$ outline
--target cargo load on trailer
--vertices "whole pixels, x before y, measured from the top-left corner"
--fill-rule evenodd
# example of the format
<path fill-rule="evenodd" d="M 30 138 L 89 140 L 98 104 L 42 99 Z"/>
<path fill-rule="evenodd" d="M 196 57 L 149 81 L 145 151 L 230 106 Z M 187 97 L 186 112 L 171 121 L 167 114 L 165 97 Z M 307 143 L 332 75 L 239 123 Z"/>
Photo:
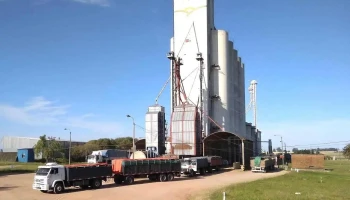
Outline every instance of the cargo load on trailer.
<path fill-rule="evenodd" d="M 150 158 L 148 159 L 116 159 L 112 161 L 112 171 L 114 175 L 114 182 L 117 184 L 125 183 L 126 184 L 130 184 L 134 183 L 134 179 L 141 177 L 146 176 L 152 181 L 157 181 L 157 180 L 162 182 L 167 181 L 172 181 L 175 176 L 179 177 L 181 172 L 181 164 L 180 160 L 176 159 L 156 158 Z"/>
<path fill-rule="evenodd" d="M 251 171 L 254 172 L 261 172 L 266 173 L 268 171 L 274 170 L 275 166 L 275 158 L 267 157 L 262 157 L 259 156 L 251 158 L 250 163 L 251 167 Z"/>
<path fill-rule="evenodd" d="M 79 187 L 83 189 L 90 187 L 96 189 L 100 188 L 102 184 L 102 180 L 105 181 L 112 175 L 112 169 L 111 165 L 105 164 L 89 164 L 65 165 L 59 165 L 56 163 L 48 163 L 43 166 L 39 166 L 37 171 L 34 177 L 33 189 L 38 190 L 44 193 L 51 191 L 57 194 L 62 192 L 66 189 L 70 187 Z"/>

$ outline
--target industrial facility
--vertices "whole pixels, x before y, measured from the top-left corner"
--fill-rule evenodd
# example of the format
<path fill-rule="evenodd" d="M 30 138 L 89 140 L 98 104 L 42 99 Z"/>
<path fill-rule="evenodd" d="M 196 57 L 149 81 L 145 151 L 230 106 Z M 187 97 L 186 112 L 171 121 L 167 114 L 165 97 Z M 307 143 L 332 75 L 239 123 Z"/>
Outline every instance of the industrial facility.
<path fill-rule="evenodd" d="M 33 149 L 34 147 L 40 139 L 38 138 L 23 137 L 9 136 L 3 136 L 0 141 L 0 152 L 13 153 L 17 152 L 16 153 L 20 150 L 25 149 Z M 54 139 L 60 143 L 63 149 L 67 150 L 65 152 L 68 156 L 69 143 L 71 142 L 68 140 L 62 140 L 59 138 L 54 138 L 48 137 L 48 140 Z M 82 145 L 86 143 L 87 142 L 75 141 L 71 141 L 72 145 L 73 146 Z M 35 155 L 35 159 L 41 159 L 41 155 Z"/>
<path fill-rule="evenodd" d="M 169 127 L 165 119 L 164 107 L 157 104 L 150 107 L 146 115 L 146 139 L 145 146 L 146 150 L 154 150 L 159 154 L 167 153 L 181 157 L 212 155 L 221 156 L 230 163 L 239 162 L 249 165 L 249 158 L 261 154 L 261 131 L 257 129 L 256 106 L 256 91 L 257 81 L 253 80 L 248 90 L 250 94 L 250 102 L 247 110 L 245 103 L 245 65 L 227 31 L 216 29 L 214 22 L 214 0 L 174 0 L 173 36 L 170 40 L 170 52 L 166 55 L 170 61 L 171 78 L 169 78 L 171 90 L 171 115 Z M 253 111 L 253 123 L 246 123 L 246 111 Z M 271 140 L 268 140 L 269 148 L 272 149 Z"/>

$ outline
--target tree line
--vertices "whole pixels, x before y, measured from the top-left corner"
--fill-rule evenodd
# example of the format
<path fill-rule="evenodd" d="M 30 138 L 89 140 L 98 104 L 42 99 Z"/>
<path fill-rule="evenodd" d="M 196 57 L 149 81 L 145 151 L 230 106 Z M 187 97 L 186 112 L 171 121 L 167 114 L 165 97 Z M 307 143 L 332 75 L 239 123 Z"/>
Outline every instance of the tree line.
<path fill-rule="evenodd" d="M 107 138 L 103 138 L 96 140 L 91 140 L 86 143 L 82 145 L 72 145 L 75 143 L 72 143 L 71 152 L 71 162 L 84 162 L 87 155 L 90 155 L 93 151 L 105 149 L 115 149 L 128 150 L 132 148 L 132 137 L 120 137 L 115 139 Z M 55 161 L 55 162 L 64 163 L 68 162 L 68 158 L 69 146 L 65 147 L 60 141 L 53 139 L 47 139 L 46 135 L 42 135 L 44 136 L 40 136 L 39 140 L 34 147 L 34 151 L 37 156 L 41 155 L 42 159 L 46 162 L 50 162 Z M 135 142 L 137 141 L 135 138 Z"/>

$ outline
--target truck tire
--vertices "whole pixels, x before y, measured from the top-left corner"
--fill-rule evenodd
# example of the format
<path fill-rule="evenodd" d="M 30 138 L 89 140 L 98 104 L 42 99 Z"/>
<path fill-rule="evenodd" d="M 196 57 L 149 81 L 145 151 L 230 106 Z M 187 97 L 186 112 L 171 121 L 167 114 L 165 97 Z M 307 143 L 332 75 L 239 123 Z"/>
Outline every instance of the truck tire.
<path fill-rule="evenodd" d="M 53 190 L 55 194 L 59 194 L 63 192 L 64 191 L 64 187 L 62 183 L 60 182 L 56 183 L 55 182 L 54 189 L 55 190 Z"/>
<path fill-rule="evenodd" d="M 205 175 L 206 170 L 203 168 L 201 169 L 200 170 L 200 175 Z"/>
<path fill-rule="evenodd" d="M 159 176 L 159 180 L 160 182 L 164 182 L 167 181 L 167 176 L 164 174 L 160 174 Z"/>
<path fill-rule="evenodd" d="M 93 189 L 97 189 L 101 187 L 102 185 L 102 180 L 100 179 L 93 179 L 91 185 Z"/>
<path fill-rule="evenodd" d="M 174 174 L 170 173 L 167 175 L 167 180 L 169 181 L 173 181 L 174 179 Z"/>
<path fill-rule="evenodd" d="M 189 175 L 191 177 L 195 176 L 197 174 L 194 172 L 195 171 L 191 169 Z"/>
<path fill-rule="evenodd" d="M 118 176 L 114 176 L 114 183 L 117 184 L 121 184 L 123 182 L 122 177 Z"/>
<path fill-rule="evenodd" d="M 124 183 L 129 185 L 134 183 L 134 177 L 132 176 L 128 176 L 124 178 L 126 179 L 125 180 Z"/>

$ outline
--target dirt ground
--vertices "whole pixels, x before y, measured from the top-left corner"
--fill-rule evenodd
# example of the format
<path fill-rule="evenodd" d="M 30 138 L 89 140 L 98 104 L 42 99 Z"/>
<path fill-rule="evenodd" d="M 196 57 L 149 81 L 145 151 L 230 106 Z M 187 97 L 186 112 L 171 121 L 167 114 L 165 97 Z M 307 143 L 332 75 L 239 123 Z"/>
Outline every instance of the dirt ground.
<path fill-rule="evenodd" d="M 171 182 L 149 182 L 148 179 L 136 179 L 135 184 L 127 186 L 122 185 L 116 186 L 112 180 L 105 183 L 100 189 L 94 190 L 88 190 L 72 189 L 62 194 L 45 194 L 32 189 L 34 174 L 10 175 L 6 175 L 0 176 L 0 195 L 1 199 L 12 200 L 68 200 L 72 199 L 77 200 L 106 200 L 110 199 L 135 200 L 139 199 L 148 200 L 183 200 L 187 199 L 191 196 L 198 196 L 195 194 L 203 194 L 211 190 L 231 184 L 251 181 L 278 176 L 287 173 L 286 171 L 267 173 L 253 173 L 249 171 L 243 172 L 239 170 L 223 170 L 222 172 L 218 173 L 209 174 L 205 176 L 198 176 L 193 178 L 185 177 L 177 178 Z"/>

